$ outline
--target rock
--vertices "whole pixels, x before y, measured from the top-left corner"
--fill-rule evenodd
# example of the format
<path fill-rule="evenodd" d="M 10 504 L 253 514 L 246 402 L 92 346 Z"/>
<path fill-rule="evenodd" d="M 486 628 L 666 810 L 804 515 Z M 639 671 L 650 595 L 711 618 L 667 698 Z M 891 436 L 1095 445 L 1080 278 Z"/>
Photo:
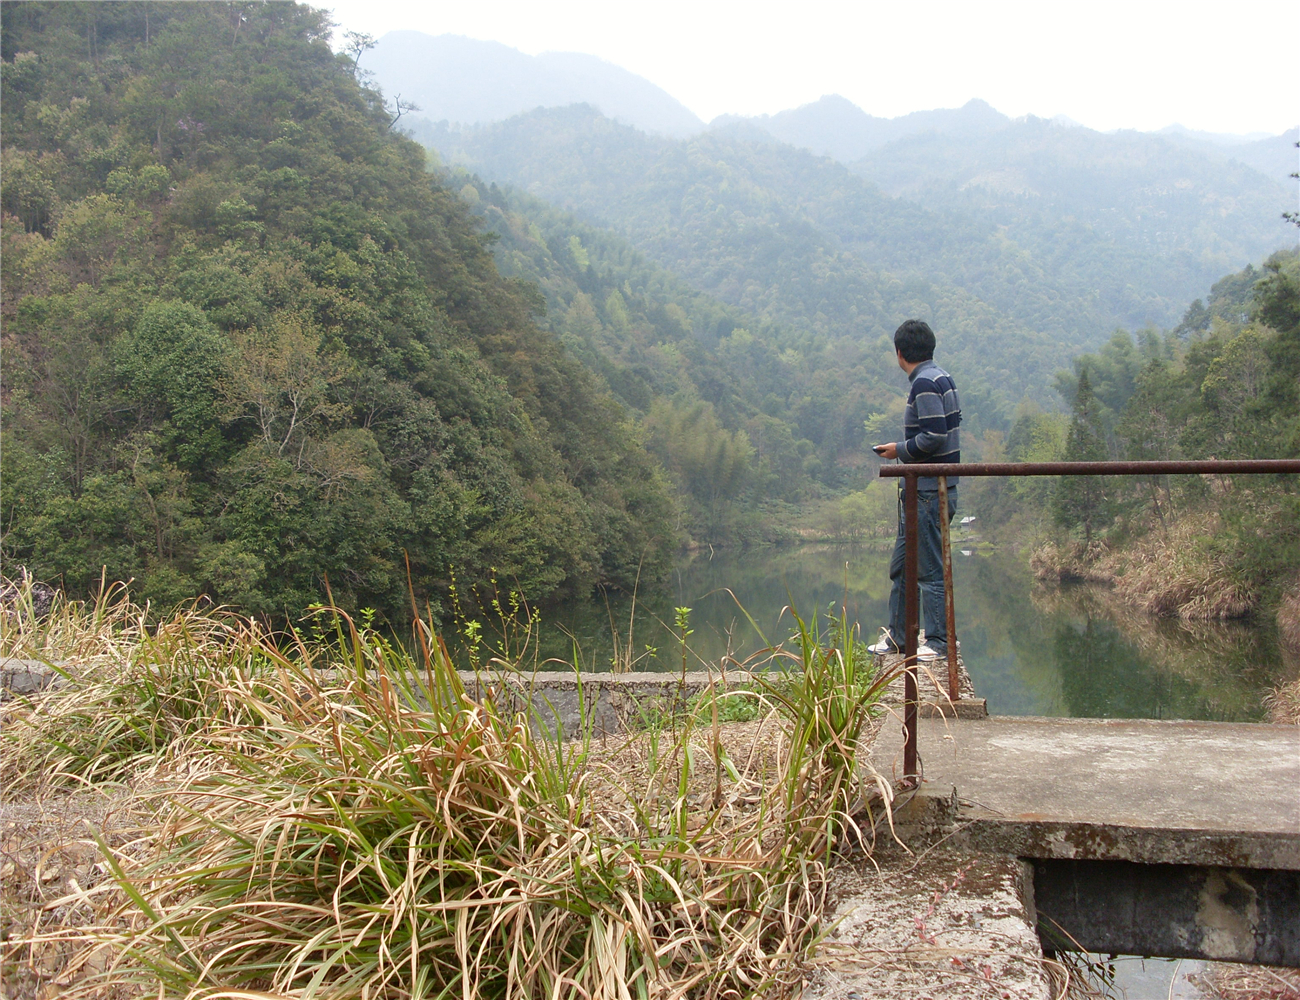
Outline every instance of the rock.
<path fill-rule="evenodd" d="M 11 658 L 0 660 L 0 703 L 13 698 L 33 695 L 59 684 L 62 679 L 58 670 L 50 664 L 35 660 Z"/>
<path fill-rule="evenodd" d="M 35 581 L 25 567 L 20 567 L 18 579 L 0 578 L 0 610 L 11 611 L 19 611 L 28 610 L 38 620 L 50 615 L 57 592 L 55 588 L 47 584 Z"/>

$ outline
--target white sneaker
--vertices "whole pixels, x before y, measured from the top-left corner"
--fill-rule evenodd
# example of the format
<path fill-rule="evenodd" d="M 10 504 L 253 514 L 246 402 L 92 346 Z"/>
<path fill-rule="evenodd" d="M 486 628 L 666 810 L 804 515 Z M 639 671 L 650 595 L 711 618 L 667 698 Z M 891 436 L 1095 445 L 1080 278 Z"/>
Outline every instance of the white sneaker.
<path fill-rule="evenodd" d="M 891 634 L 887 628 L 881 628 L 880 633 L 880 637 L 877 642 L 867 647 L 869 652 L 874 655 L 887 655 L 900 652 L 897 646 L 893 641 Z"/>
<path fill-rule="evenodd" d="M 880 640 L 868 647 L 868 651 L 874 655 L 902 655 L 902 650 L 893 642 L 891 634 L 886 629 L 882 629 Z M 930 661 L 938 658 L 938 654 L 932 649 L 923 643 L 918 646 L 917 657 L 918 661 Z"/>

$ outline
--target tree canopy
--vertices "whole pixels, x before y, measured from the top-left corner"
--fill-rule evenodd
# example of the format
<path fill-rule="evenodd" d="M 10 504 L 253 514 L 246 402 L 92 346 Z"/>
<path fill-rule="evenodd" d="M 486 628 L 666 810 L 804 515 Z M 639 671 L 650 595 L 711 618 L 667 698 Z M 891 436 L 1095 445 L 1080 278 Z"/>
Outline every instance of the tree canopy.
<path fill-rule="evenodd" d="M 157 602 L 204 594 L 263 614 L 297 613 L 332 586 L 335 599 L 400 613 L 409 607 L 406 555 L 417 599 L 437 602 L 455 571 L 467 582 L 498 575 L 534 599 L 660 572 L 676 540 L 673 493 L 621 403 L 537 321 L 546 306 L 534 286 L 500 275 L 486 234 L 463 200 L 427 172 L 424 150 L 392 129 L 394 112 L 354 78 L 355 60 L 329 51 L 327 14 L 297 4 L 3 4 L 4 412 L 3 555 L 81 591 L 94 585 L 102 567 Z"/>

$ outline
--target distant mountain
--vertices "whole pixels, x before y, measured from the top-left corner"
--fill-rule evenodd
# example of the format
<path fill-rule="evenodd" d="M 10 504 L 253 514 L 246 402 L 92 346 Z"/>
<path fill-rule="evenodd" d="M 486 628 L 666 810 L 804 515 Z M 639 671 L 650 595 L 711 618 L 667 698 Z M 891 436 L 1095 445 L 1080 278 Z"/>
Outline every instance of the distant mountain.
<path fill-rule="evenodd" d="M 1079 238 L 1113 245 L 1106 254 L 1116 266 L 1124 254 L 1138 254 L 1138 272 L 1131 261 L 1111 276 L 1136 285 L 1142 275 L 1147 292 L 1161 292 L 1173 301 L 1190 299 L 1218 275 L 1258 261 L 1271 252 L 1294 243 L 1294 232 L 1281 218 L 1281 212 L 1294 207 L 1296 197 L 1280 162 L 1269 175 L 1247 162 L 1253 160 L 1264 165 L 1286 145 L 1286 136 L 1228 147 L 1177 134 L 1164 135 L 1124 130 L 1108 134 L 1028 116 L 984 133 L 931 131 L 900 138 L 850 164 L 851 169 L 877 184 L 886 193 L 907 198 L 936 211 L 970 213 L 998 225 L 1013 241 L 1046 259 L 1077 251 Z"/>
<path fill-rule="evenodd" d="M 1060 115 L 1050 121 L 1029 116 L 1013 120 L 978 99 L 959 108 L 919 112 L 893 119 L 873 117 L 840 95 L 831 96 L 772 116 L 715 118 L 714 128 L 758 130 L 776 139 L 840 161 L 888 194 L 909 199 L 930 210 L 992 224 L 1060 276 L 1064 267 L 1105 300 L 1108 283 L 1113 289 L 1110 306 L 1121 323 L 1170 322 L 1173 307 L 1221 273 L 1245 266 L 1294 241 L 1294 233 L 1279 217 L 1295 204 L 1294 186 L 1286 178 L 1297 167 L 1296 130 L 1272 137 L 1199 132 L 1176 125 L 1153 134 L 1126 130 L 1103 134 Z M 853 243 L 855 237 L 830 221 L 830 228 Z"/>
<path fill-rule="evenodd" d="M 1258 132 L 1246 134 L 1220 133 L 1192 129 L 1177 123 L 1175 123 L 1157 131 L 1157 134 L 1183 137 L 1213 144 L 1225 146 L 1237 146 L 1273 137 L 1267 132 Z"/>
<path fill-rule="evenodd" d="M 1193 131 L 1179 126 L 1172 126 L 1163 130 L 1160 134 L 1227 159 L 1232 159 L 1251 167 L 1274 180 L 1285 181 L 1290 174 L 1297 171 L 1298 160 L 1296 144 L 1300 130 L 1293 128 L 1278 136 L 1233 136 Z"/>
<path fill-rule="evenodd" d="M 972 100 L 961 108 L 920 111 L 892 119 L 874 117 L 840 95 L 826 95 L 815 102 L 775 114 L 743 118 L 732 115 L 722 116 L 711 122 L 713 126 L 728 126 L 743 122 L 756 126 L 784 142 L 847 162 L 854 161 L 895 140 L 918 133 L 939 132 L 956 137 L 995 131 L 1008 125 L 1011 120 L 981 100 Z"/>
<path fill-rule="evenodd" d="M 873 116 L 842 96 L 832 94 L 808 104 L 774 114 L 749 117 L 725 115 L 713 120 L 711 127 L 753 126 L 781 141 L 849 164 L 866 160 L 861 169 L 876 180 L 875 165 L 888 157 L 872 155 L 898 141 L 916 137 L 926 137 L 916 148 L 962 151 L 967 141 L 978 137 L 997 156 L 1017 159 L 1016 146 L 1043 121 L 1032 116 L 1013 120 L 981 100 L 972 100 L 960 108 L 919 111 L 892 119 Z M 1176 124 L 1149 134 L 1126 129 L 1108 133 L 1096 132 L 1061 114 L 1049 120 L 1054 127 L 1078 129 L 1080 133 L 1062 144 L 1090 159 L 1108 160 L 1120 149 L 1120 161 L 1137 159 L 1172 162 L 1183 158 L 1169 156 L 1170 143 L 1195 150 L 1217 161 L 1235 160 L 1280 183 L 1297 168 L 1296 128 L 1275 137 L 1260 132 L 1244 135 L 1198 131 Z M 964 185 L 970 178 L 944 172 L 945 178 Z M 911 170 L 911 160 L 896 172 L 903 175 Z"/>
<path fill-rule="evenodd" d="M 1294 242 L 1294 234 L 1279 215 L 1293 204 L 1285 187 L 1246 166 L 1168 137 L 1131 133 L 1108 135 L 1038 119 L 1010 120 L 977 103 L 955 112 L 933 112 L 928 120 L 966 128 L 964 136 L 932 129 L 905 135 L 847 167 L 794 149 L 763 129 L 763 120 L 738 119 L 685 141 L 633 134 L 581 107 L 535 112 L 484 129 L 421 136 L 450 159 L 624 232 L 651 257 L 700 289 L 761 315 L 803 329 L 887 325 L 887 317 L 869 305 L 871 284 L 883 275 L 961 289 L 1021 325 L 1081 347 L 1121 327 L 1174 326 L 1188 303 L 1220 276 Z M 824 260 L 848 267 L 837 279 Z M 761 286 L 770 289 L 756 300 L 746 298 Z"/>
<path fill-rule="evenodd" d="M 604 119 L 588 106 L 534 111 L 478 130 L 443 130 L 429 139 L 447 162 L 468 166 L 487 181 L 511 184 L 618 234 L 691 287 L 788 331 L 786 344 L 827 373 L 866 356 L 877 371 L 891 372 L 890 334 L 903 318 L 919 315 L 944 331 L 946 357 L 989 427 L 1007 419 L 1025 394 L 1050 403 L 1050 375 L 1078 350 L 1099 342 L 1117 325 L 1110 285 L 1099 298 L 1090 279 L 1052 276 L 990 225 L 947 217 L 883 194 L 842 165 L 783 144 L 743 123 L 679 141 L 648 135 Z M 1150 305 L 1156 315 L 1179 314 L 1186 303 L 1157 301 Z M 712 344 L 720 334 L 704 330 L 698 334 Z"/>
<path fill-rule="evenodd" d="M 614 120 L 648 131 L 678 137 L 701 131 L 705 124 L 679 101 L 647 80 L 594 56 L 576 53 L 545 53 L 533 57 L 502 44 L 452 35 L 433 36 L 415 31 L 394 31 L 383 36 L 375 48 L 363 55 L 360 64 L 390 98 L 397 94 L 420 105 L 419 117 L 434 123 L 441 121 L 470 124 L 499 121 L 535 108 L 590 103 Z"/>

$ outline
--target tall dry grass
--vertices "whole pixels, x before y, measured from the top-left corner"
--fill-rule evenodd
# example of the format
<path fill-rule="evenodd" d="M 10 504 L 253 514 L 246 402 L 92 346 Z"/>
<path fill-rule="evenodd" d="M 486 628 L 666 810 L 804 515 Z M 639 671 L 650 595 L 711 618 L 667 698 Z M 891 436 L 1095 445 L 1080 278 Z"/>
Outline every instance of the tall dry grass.
<path fill-rule="evenodd" d="M 1296 679 L 1277 688 L 1265 698 L 1265 706 L 1268 711 L 1270 721 L 1280 724 L 1300 725 L 1300 679 Z"/>
<path fill-rule="evenodd" d="M 1300 661 L 1300 577 L 1295 584 L 1283 597 L 1276 616 L 1280 639 L 1287 651 Z"/>
<path fill-rule="evenodd" d="M 68 601 L 60 590 L 54 592 L 47 611 L 39 614 L 33 579 L 24 574 L 21 580 L 6 582 L 6 601 L 0 612 L 0 658 L 15 658 L 62 665 L 74 670 L 118 657 L 133 649 L 149 609 L 133 605 L 126 585 L 102 581 L 97 598 L 91 601 Z"/>
<path fill-rule="evenodd" d="M 1201 515 L 1186 515 L 1171 524 L 1167 530 L 1150 532 L 1129 549 L 1112 556 L 1116 592 L 1141 610 L 1156 616 L 1177 617 L 1186 621 L 1209 621 L 1245 617 L 1257 607 L 1260 596 L 1256 588 L 1236 571 L 1225 556 L 1216 553 L 1207 542 L 1223 529 L 1217 514 L 1208 513 Z"/>
<path fill-rule="evenodd" d="M 154 621 L 151 609 L 133 604 L 124 585 L 109 585 L 93 601 L 69 602 L 57 598 L 49 615 L 37 619 L 23 602 L 0 615 L 0 651 L 4 655 L 49 663 L 56 676 L 55 687 L 47 692 L 9 702 L 0 713 L 5 729 L 0 744 L 0 785 L 8 796 L 73 784 L 91 785 L 131 779 L 196 750 L 186 742 L 218 723 L 247 723 L 245 691 L 265 692 L 269 685 L 283 683 L 274 660 L 265 655 L 269 638 L 256 623 L 218 609 L 201 611 L 192 605 L 182 606 Z"/>
<path fill-rule="evenodd" d="M 1209 541 L 1222 529 L 1218 515 L 1211 511 L 1185 512 L 1178 520 L 1158 526 L 1121 548 L 1113 549 L 1096 540 L 1085 552 L 1082 543 L 1061 544 L 1047 542 L 1031 553 L 1030 566 L 1037 578 L 1109 584 L 1136 610 L 1158 617 L 1175 617 L 1188 622 L 1241 618 L 1250 614 L 1259 605 L 1259 590 L 1237 572 L 1224 555 L 1215 552 Z"/>
<path fill-rule="evenodd" d="M 636 778 L 609 768 L 589 740 L 550 741 L 531 719 L 470 698 L 442 642 L 424 625 L 412 653 L 338 615 L 334 642 L 283 648 L 255 622 L 188 609 L 148 628 L 129 603 L 64 609 L 60 641 L 82 642 L 75 623 L 99 630 L 84 645 L 120 655 L 121 665 L 70 673 L 63 687 L 11 708 L 0 751 L 5 773 L 35 789 L 56 781 L 124 781 L 146 775 L 135 806 L 154 818 L 152 831 L 127 845 L 101 844 L 109 879 L 53 903 L 95 913 L 92 925 L 56 928 L 8 945 L 8 962 L 32 965 L 47 953 L 64 956 L 46 978 L 68 997 L 144 993 L 163 997 L 572 998 L 730 997 L 792 988 L 818 931 L 829 854 L 855 830 L 849 812 L 865 798 L 857 742 L 884 679 L 871 678 L 844 619 L 822 635 L 801 622 L 795 672 L 760 691 L 784 736 L 774 769 L 760 778 L 719 757 L 715 795 L 691 792 L 700 743 L 690 721 Z"/>

